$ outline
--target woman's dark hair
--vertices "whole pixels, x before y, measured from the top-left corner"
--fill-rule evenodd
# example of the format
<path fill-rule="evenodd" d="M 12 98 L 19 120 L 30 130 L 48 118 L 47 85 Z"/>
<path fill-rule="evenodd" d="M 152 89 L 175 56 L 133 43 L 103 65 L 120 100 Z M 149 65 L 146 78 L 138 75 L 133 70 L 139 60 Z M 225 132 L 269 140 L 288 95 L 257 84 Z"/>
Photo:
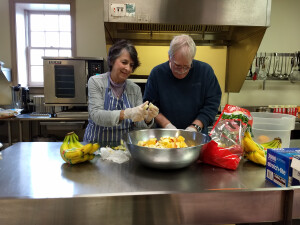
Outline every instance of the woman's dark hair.
<path fill-rule="evenodd" d="M 132 72 L 134 72 L 137 67 L 141 65 L 140 64 L 137 54 L 138 55 L 136 50 L 132 43 L 130 41 L 122 39 L 122 40 L 117 41 L 114 45 L 110 47 L 107 60 L 109 71 L 113 70 L 112 69 L 113 64 L 114 64 L 116 59 L 120 56 L 123 49 L 126 49 L 130 55 L 131 58 L 134 63 Z"/>

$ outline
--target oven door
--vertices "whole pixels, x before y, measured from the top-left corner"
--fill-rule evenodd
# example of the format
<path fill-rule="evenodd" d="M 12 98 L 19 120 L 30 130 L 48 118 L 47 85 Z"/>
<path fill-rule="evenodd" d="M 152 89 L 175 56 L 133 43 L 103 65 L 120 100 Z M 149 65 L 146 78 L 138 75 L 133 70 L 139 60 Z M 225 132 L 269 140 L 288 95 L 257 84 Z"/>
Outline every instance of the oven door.
<path fill-rule="evenodd" d="M 86 91 L 87 79 L 86 60 L 70 60 L 44 60 L 44 86 L 45 104 L 87 104 L 87 96 Z"/>

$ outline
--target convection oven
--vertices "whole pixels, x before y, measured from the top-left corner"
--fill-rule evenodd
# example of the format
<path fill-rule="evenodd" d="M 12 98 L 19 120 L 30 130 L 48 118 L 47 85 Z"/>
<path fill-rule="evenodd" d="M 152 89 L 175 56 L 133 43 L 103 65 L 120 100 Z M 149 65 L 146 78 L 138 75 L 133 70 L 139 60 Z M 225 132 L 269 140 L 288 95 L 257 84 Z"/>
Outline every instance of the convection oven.
<path fill-rule="evenodd" d="M 104 73 L 104 65 L 103 58 L 99 57 L 91 57 L 87 58 L 81 57 L 43 57 L 44 75 L 44 87 L 45 105 L 52 106 L 70 106 L 87 105 L 87 82 L 90 77 L 94 75 Z"/>

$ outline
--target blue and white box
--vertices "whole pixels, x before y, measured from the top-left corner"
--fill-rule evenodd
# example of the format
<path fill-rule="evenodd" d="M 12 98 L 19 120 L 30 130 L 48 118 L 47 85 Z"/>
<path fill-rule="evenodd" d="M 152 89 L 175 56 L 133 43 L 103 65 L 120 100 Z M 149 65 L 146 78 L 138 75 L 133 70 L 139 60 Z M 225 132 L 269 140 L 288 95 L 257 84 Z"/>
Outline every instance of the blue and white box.
<path fill-rule="evenodd" d="M 286 187 L 296 185 L 300 185 L 300 172 L 299 174 L 300 168 L 300 148 L 282 148 L 280 149 L 267 149 L 266 175 L 266 180 L 267 180 L 279 187 Z"/>

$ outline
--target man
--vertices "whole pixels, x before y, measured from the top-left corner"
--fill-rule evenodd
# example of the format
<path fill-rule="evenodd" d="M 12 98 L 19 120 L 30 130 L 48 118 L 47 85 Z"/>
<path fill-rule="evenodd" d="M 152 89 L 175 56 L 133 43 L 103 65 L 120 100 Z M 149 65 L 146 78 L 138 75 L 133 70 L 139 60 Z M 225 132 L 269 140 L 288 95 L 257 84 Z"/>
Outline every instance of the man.
<path fill-rule="evenodd" d="M 155 120 L 158 126 L 162 128 L 173 129 L 185 129 L 191 131 L 196 131 L 206 133 L 208 132 L 207 127 L 213 123 L 219 107 L 222 93 L 217 79 L 211 66 L 206 63 L 194 59 L 196 51 L 196 47 L 195 43 L 191 37 L 187 35 L 180 35 L 174 37 L 170 44 L 170 47 L 168 52 L 170 60 L 153 68 L 149 76 L 145 89 L 143 100 L 151 102 L 159 108 L 159 113 Z"/>

